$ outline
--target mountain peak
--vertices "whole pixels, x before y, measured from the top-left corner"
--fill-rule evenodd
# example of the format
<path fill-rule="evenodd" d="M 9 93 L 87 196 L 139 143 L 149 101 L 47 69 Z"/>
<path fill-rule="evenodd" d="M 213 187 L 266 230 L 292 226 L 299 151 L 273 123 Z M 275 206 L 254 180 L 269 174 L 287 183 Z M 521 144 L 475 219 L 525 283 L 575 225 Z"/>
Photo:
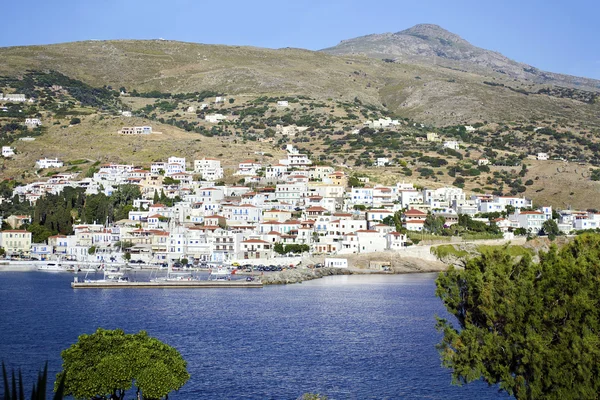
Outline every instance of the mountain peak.
<path fill-rule="evenodd" d="M 432 24 L 418 24 L 412 27 L 394 34 L 395 36 L 399 36 L 404 35 L 416 37 L 424 40 L 441 39 L 442 41 L 458 43 L 468 43 L 462 38 L 454 33 L 450 32 L 443 28 L 438 25 Z"/>

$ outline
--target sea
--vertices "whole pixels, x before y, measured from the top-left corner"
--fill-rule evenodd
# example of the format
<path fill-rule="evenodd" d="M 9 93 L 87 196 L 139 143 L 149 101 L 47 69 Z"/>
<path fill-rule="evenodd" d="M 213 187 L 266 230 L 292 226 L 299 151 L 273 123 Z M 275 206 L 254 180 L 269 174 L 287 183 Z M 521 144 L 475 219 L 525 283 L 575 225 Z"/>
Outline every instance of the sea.
<path fill-rule="evenodd" d="M 79 335 L 93 332 L 99 327 L 135 333 L 141 330 L 176 348 L 187 362 L 191 378 L 180 390 L 169 395 L 169 399 L 298 399 L 305 393 L 319 393 L 333 399 L 485 399 L 510 398 L 495 387 L 479 381 L 458 387 L 451 384 L 451 372 L 442 366 L 435 346 L 442 338 L 435 328 L 436 316 L 453 319 L 434 295 L 436 274 L 334 276 L 292 285 L 277 285 L 256 289 L 71 289 L 72 274 L 35 272 L 0 272 L 0 357 L 9 367 L 22 370 L 26 388 L 30 388 L 39 369 L 47 362 L 52 382 L 61 368 L 61 352 L 77 341 Z"/>

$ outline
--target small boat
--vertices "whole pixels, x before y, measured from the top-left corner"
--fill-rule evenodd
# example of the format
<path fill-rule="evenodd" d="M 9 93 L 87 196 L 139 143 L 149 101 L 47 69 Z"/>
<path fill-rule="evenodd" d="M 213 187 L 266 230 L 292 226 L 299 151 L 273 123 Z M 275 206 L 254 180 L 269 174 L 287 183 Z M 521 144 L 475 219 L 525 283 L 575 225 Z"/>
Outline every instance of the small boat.
<path fill-rule="evenodd" d="M 104 269 L 104 275 L 103 279 L 95 280 L 88 279 L 87 277 L 89 273 L 85 275 L 84 282 L 103 282 L 120 283 L 124 283 L 129 282 L 129 278 L 119 269 L 114 269 L 108 270 Z"/>
<path fill-rule="evenodd" d="M 61 264 L 57 263 L 46 263 L 48 264 L 39 265 L 37 268 L 38 271 L 51 272 L 67 272 L 68 270 L 66 266 L 62 266 Z"/>
<path fill-rule="evenodd" d="M 156 282 L 177 281 L 187 281 L 198 280 L 194 278 L 191 272 L 173 272 L 173 267 L 170 263 L 168 270 L 167 275 L 163 277 L 156 277 L 149 280 L 152 282 Z"/>
<path fill-rule="evenodd" d="M 231 280 L 231 274 L 229 270 L 226 268 L 220 267 L 215 269 L 211 269 L 210 272 L 208 279 L 214 281 L 226 281 Z"/>

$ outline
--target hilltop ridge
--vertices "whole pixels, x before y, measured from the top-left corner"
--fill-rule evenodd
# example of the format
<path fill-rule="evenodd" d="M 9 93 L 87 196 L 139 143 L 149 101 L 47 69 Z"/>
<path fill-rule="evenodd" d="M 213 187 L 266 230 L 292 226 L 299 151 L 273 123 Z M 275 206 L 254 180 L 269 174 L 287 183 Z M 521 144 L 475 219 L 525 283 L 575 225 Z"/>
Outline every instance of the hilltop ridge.
<path fill-rule="evenodd" d="M 362 55 L 373 58 L 382 59 L 388 59 L 403 63 L 416 63 L 424 65 L 436 65 L 459 69 L 476 74 L 493 76 L 504 75 L 511 78 L 538 84 L 547 84 L 560 85 L 590 90 L 600 90 L 600 81 L 593 79 L 573 76 L 544 71 L 533 66 L 512 60 L 498 52 L 483 49 L 473 45 L 458 35 L 450 32 L 437 25 L 431 24 L 419 24 L 410 28 L 394 33 L 372 34 L 342 41 L 336 46 L 320 50 L 329 54 L 342 55 Z"/>

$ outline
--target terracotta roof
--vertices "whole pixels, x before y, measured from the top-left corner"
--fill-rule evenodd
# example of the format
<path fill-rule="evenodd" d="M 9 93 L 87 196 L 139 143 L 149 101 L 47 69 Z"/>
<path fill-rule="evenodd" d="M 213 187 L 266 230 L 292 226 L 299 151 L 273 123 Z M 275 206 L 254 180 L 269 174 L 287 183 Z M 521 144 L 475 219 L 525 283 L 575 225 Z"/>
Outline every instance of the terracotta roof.
<path fill-rule="evenodd" d="M 269 244 L 269 242 L 263 240 L 257 239 L 249 239 L 242 242 L 243 243 L 258 243 Z"/>
<path fill-rule="evenodd" d="M 423 216 L 427 215 L 427 214 L 421 211 L 417 210 L 413 208 L 403 214 L 406 215 Z"/>

